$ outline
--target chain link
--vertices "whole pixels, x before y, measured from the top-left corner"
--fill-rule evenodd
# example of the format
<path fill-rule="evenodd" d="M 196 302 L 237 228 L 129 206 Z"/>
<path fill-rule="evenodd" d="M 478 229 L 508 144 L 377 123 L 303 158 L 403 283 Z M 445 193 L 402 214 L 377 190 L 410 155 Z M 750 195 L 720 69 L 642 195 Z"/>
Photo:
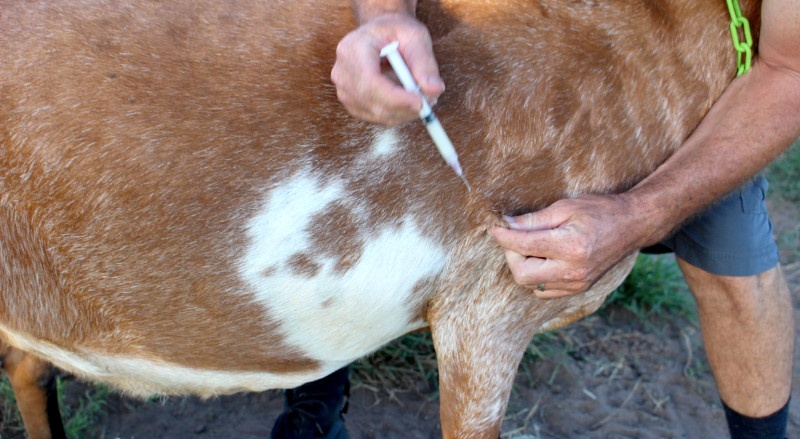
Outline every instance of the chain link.
<path fill-rule="evenodd" d="M 730 29 L 734 48 L 737 52 L 737 76 L 741 76 L 749 70 L 751 66 L 753 53 L 752 49 L 753 43 L 749 22 L 742 14 L 738 0 L 726 0 L 731 19 Z"/>

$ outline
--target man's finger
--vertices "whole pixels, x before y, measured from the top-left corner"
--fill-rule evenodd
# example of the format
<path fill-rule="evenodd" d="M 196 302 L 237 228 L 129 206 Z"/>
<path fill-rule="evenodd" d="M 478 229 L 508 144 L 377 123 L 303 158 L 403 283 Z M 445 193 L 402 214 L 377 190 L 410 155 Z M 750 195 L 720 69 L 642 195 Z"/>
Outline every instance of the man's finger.
<path fill-rule="evenodd" d="M 569 285 L 563 284 L 554 285 L 554 281 L 562 278 L 562 264 L 557 260 L 534 257 L 527 257 L 511 250 L 506 250 L 506 258 L 507 264 L 514 275 L 516 281 L 520 284 L 527 287 L 533 287 L 541 283 L 546 283 L 550 282 L 550 286 L 560 288 L 565 288 Z"/>
<path fill-rule="evenodd" d="M 578 294 L 578 292 L 569 291 L 563 290 L 558 290 L 555 289 L 542 291 L 535 290 L 535 295 L 540 298 L 545 299 L 553 299 L 562 297 L 566 297 Z"/>
<path fill-rule="evenodd" d="M 552 230 L 531 231 L 521 230 L 513 230 L 500 227 L 493 227 L 490 232 L 494 238 L 503 248 L 514 251 L 524 256 L 543 258 L 555 258 L 564 253 L 560 248 L 560 240 L 555 237 Z"/>

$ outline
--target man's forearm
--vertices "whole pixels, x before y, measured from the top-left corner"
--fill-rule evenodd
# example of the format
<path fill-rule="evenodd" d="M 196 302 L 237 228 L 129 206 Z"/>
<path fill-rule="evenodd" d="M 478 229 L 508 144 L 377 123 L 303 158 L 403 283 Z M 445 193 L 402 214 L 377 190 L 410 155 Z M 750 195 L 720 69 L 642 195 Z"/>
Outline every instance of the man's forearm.
<path fill-rule="evenodd" d="M 787 148 L 800 134 L 800 79 L 796 72 L 775 68 L 756 62 L 751 72 L 737 79 L 731 84 L 695 131 L 678 151 L 654 173 L 624 195 L 642 223 L 635 226 L 641 229 L 639 246 L 651 244 L 668 234 L 688 218 L 721 196 L 729 192 L 758 172 Z"/>
<path fill-rule="evenodd" d="M 353 9 L 357 22 L 361 24 L 375 17 L 386 14 L 395 13 L 405 13 L 413 16 L 416 8 L 417 0 L 353 0 Z"/>

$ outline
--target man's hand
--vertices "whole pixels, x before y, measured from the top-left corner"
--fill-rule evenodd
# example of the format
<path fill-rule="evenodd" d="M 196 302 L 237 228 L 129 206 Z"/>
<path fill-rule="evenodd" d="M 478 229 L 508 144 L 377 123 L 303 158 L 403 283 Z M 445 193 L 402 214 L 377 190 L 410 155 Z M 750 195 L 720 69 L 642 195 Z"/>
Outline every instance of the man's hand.
<path fill-rule="evenodd" d="M 620 195 L 593 195 L 559 201 L 541 211 L 507 219 L 511 228 L 494 227 L 491 232 L 499 244 L 506 249 L 506 261 L 517 283 L 528 288 L 533 288 L 538 297 L 547 298 L 566 296 L 585 292 L 616 263 L 625 256 L 638 249 L 640 239 L 636 236 L 640 229 L 633 221 L 627 201 Z M 544 291 L 538 286 L 544 284 Z"/>
<path fill-rule="evenodd" d="M 384 73 L 380 52 L 385 45 L 393 41 L 400 41 L 399 49 L 422 92 L 432 105 L 445 88 L 438 72 L 438 66 L 433 53 L 430 34 L 424 25 L 409 15 L 401 13 L 393 13 L 371 19 L 342 39 L 337 48 L 337 58 L 330 77 L 337 88 L 338 98 L 353 116 L 372 122 L 388 125 L 394 125 L 417 118 L 422 105 L 419 95 L 405 91 L 402 86 Z"/>

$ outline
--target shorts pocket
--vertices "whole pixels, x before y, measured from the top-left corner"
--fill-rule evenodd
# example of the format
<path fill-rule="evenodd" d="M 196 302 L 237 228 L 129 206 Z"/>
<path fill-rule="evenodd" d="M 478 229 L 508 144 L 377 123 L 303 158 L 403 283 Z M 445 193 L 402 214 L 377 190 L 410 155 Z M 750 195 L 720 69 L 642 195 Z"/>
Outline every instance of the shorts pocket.
<path fill-rule="evenodd" d="M 763 214 L 767 213 L 766 200 L 766 195 L 769 185 L 767 180 L 760 174 L 753 178 L 750 182 L 746 183 L 740 190 L 740 198 L 743 212 L 751 214 Z"/>

